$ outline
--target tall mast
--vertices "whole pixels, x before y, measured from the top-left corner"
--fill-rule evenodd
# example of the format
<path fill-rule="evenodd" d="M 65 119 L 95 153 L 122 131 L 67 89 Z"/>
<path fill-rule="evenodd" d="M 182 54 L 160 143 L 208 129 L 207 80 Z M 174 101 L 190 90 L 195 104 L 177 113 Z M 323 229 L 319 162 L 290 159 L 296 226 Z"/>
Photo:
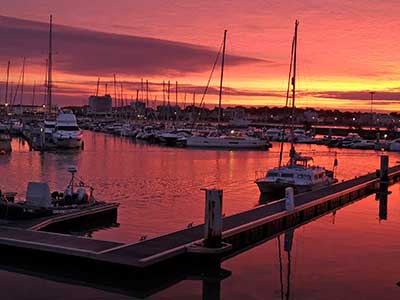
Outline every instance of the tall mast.
<path fill-rule="evenodd" d="M 6 80 L 5 95 L 5 99 L 4 100 L 6 105 L 8 102 L 8 96 L 9 80 L 10 65 L 10 61 L 8 61 L 7 67 Z"/>
<path fill-rule="evenodd" d="M 163 95 L 163 104 L 164 108 L 166 104 L 165 101 L 165 81 L 164 80 L 162 85 L 163 87 L 162 93 Z"/>
<path fill-rule="evenodd" d="M 24 83 L 25 69 L 25 65 L 26 59 L 24 56 L 23 61 L 22 75 L 21 92 L 20 98 L 21 112 L 22 110 L 23 97 L 24 89 Z"/>
<path fill-rule="evenodd" d="M 297 58 L 297 39 L 298 27 L 299 23 L 296 19 L 295 26 L 295 31 L 293 41 L 293 50 L 294 48 L 293 55 L 293 74 L 291 82 L 292 86 L 292 99 L 291 120 L 291 130 L 290 128 L 291 136 L 291 141 L 290 160 L 290 165 L 293 166 L 294 164 L 295 149 L 294 146 L 294 127 L 295 111 L 295 107 L 296 85 L 296 80 Z"/>
<path fill-rule="evenodd" d="M 218 116 L 218 128 L 220 127 L 221 117 L 221 105 L 222 99 L 223 81 L 224 70 L 225 56 L 226 38 L 227 30 L 224 30 L 224 34 L 223 45 L 222 53 L 221 72 L 220 80 L 219 97 Z"/>
<path fill-rule="evenodd" d="M 98 96 L 99 92 L 100 78 L 99 76 L 98 78 L 96 92 L 96 96 Z"/>
<path fill-rule="evenodd" d="M 115 96 L 114 102 L 117 107 L 117 101 L 116 103 L 117 99 L 117 88 L 116 84 L 117 86 L 116 79 L 116 75 L 114 72 L 114 98 Z"/>
<path fill-rule="evenodd" d="M 35 104 L 35 95 L 36 85 L 36 81 L 34 81 L 33 85 L 32 100 L 32 111 L 33 109 L 33 108 Z"/>
<path fill-rule="evenodd" d="M 48 59 L 46 59 L 46 64 L 45 79 L 44 84 L 45 92 L 43 93 L 44 95 L 43 105 L 45 106 L 47 104 L 47 100 L 48 92 L 47 94 L 48 78 L 48 71 L 47 73 L 48 67 Z"/>
<path fill-rule="evenodd" d="M 147 79 L 146 81 L 146 106 L 148 109 L 149 105 L 149 83 Z"/>
<path fill-rule="evenodd" d="M 175 106 L 178 106 L 178 81 L 176 81 L 175 90 L 175 98 L 176 102 L 175 100 Z"/>
<path fill-rule="evenodd" d="M 48 62 L 48 66 L 47 85 L 47 96 L 48 108 L 49 112 L 51 112 L 52 100 L 52 29 L 52 15 L 50 15 L 50 19 L 49 38 L 49 45 Z"/>

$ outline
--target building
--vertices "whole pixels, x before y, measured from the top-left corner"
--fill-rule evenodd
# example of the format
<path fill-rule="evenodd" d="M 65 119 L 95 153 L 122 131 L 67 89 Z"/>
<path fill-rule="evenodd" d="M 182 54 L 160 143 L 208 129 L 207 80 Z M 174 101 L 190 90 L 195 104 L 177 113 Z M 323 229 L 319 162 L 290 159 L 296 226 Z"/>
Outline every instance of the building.
<path fill-rule="evenodd" d="M 101 115 L 111 114 L 112 112 L 112 98 L 109 94 L 102 96 L 91 96 L 89 97 L 89 101 L 88 114 Z"/>

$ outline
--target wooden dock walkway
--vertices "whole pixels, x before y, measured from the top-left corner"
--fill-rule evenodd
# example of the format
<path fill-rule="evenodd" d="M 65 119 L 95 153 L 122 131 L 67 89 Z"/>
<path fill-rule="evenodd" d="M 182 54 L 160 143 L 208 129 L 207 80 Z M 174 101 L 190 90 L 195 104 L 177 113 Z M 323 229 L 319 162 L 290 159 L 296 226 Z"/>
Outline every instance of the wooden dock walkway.
<path fill-rule="evenodd" d="M 46 254 L 68 257 L 70 261 L 76 258 L 89 258 L 92 263 L 105 263 L 109 266 L 113 265 L 136 270 L 142 270 L 167 261 L 173 258 L 185 257 L 190 254 L 187 249 L 196 242 L 202 241 L 204 234 L 204 226 L 200 225 L 151 239 L 130 244 L 124 244 L 39 231 L 44 225 L 40 222 L 31 226 L 29 230 L 0 226 L 0 248 L 8 246 L 29 252 L 33 250 Z M 248 245 L 255 238 L 270 236 L 318 216 L 377 191 L 379 180 L 376 173 L 371 173 L 324 189 L 295 196 L 295 208 L 291 211 L 287 211 L 283 200 L 260 206 L 250 210 L 223 218 L 223 230 L 222 237 L 224 241 L 232 244 L 234 249 Z M 389 178 L 391 182 L 398 181 L 400 177 L 400 166 L 396 166 L 389 169 Z"/>

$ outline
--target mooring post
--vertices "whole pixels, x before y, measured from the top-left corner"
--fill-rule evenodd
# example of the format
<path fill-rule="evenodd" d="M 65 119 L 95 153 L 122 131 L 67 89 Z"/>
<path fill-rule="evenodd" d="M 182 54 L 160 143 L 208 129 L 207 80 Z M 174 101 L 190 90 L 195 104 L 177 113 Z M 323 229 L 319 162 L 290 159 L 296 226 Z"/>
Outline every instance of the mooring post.
<path fill-rule="evenodd" d="M 389 159 L 388 155 L 383 155 L 381 156 L 380 167 L 380 173 L 379 171 L 380 178 L 380 183 L 388 183 L 389 178 L 388 177 L 388 171 Z"/>
<path fill-rule="evenodd" d="M 288 211 L 290 211 L 294 209 L 294 192 L 292 187 L 287 187 L 285 190 L 285 209 Z"/>
<path fill-rule="evenodd" d="M 223 191 L 215 189 L 206 190 L 205 216 L 204 235 L 204 246 L 210 248 L 216 248 L 221 247 L 222 237 L 222 199 Z"/>

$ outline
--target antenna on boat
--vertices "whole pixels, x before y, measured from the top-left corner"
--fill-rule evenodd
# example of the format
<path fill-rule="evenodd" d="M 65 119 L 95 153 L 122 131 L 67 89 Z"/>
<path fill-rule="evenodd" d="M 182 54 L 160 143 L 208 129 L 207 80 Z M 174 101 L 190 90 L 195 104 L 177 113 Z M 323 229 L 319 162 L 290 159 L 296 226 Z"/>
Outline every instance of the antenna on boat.
<path fill-rule="evenodd" d="M 218 128 L 219 130 L 221 119 L 221 107 L 222 97 L 223 83 L 224 69 L 225 59 L 226 41 L 227 30 L 224 30 L 224 34 L 223 45 L 222 53 L 221 70 L 220 82 L 219 93 L 219 97 L 218 116 Z"/>
<path fill-rule="evenodd" d="M 67 169 L 68 172 L 71 173 L 71 179 L 69 185 L 71 188 L 72 193 L 73 191 L 75 176 L 76 172 L 77 174 L 77 167 L 75 166 L 69 166 Z"/>
<path fill-rule="evenodd" d="M 49 36 L 49 43 L 48 62 L 48 66 L 47 85 L 47 99 L 48 109 L 49 113 L 51 113 L 52 99 L 52 31 L 53 31 L 52 27 L 53 25 L 52 24 L 53 20 L 52 15 L 50 15 L 50 19 Z"/>

